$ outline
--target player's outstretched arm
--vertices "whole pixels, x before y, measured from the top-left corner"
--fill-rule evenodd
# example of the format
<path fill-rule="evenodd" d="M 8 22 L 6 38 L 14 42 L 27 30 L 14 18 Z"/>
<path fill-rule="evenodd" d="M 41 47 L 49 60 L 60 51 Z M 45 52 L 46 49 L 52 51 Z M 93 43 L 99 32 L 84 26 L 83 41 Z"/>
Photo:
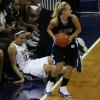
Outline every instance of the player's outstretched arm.
<path fill-rule="evenodd" d="M 16 48 L 13 44 L 10 44 L 9 48 L 8 46 L 8 54 L 11 64 L 12 67 L 14 71 L 19 78 L 20 80 L 13 82 L 16 83 L 24 83 L 25 80 L 22 74 L 19 70 L 19 69 L 16 63 Z"/>

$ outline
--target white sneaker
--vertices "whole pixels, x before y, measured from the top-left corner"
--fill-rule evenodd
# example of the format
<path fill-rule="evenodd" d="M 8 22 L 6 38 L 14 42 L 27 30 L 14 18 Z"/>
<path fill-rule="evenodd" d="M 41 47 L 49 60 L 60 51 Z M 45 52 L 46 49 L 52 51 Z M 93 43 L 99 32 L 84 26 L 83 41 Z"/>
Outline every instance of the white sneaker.
<path fill-rule="evenodd" d="M 47 95 L 52 95 L 52 88 L 54 84 L 54 82 L 48 81 L 48 82 L 46 86 L 46 91 Z"/>
<path fill-rule="evenodd" d="M 67 86 L 63 86 L 62 88 L 61 86 L 58 92 L 60 95 L 67 97 L 72 97 L 70 93 L 68 91 L 66 87 Z"/>

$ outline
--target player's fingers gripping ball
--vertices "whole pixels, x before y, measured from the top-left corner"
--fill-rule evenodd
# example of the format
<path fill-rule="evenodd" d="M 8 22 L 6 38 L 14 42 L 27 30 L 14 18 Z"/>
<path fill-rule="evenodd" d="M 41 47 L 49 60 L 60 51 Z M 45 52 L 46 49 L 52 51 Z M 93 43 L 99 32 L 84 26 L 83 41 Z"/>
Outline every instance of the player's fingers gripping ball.
<path fill-rule="evenodd" d="M 69 39 L 68 35 L 62 32 L 60 33 L 55 35 L 56 46 L 57 45 L 60 47 L 65 47 L 68 43 Z"/>

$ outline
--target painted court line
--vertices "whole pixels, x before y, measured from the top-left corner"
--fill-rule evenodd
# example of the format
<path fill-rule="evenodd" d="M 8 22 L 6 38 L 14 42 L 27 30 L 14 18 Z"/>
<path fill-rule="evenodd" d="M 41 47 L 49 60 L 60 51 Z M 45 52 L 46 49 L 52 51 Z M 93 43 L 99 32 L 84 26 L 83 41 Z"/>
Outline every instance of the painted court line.
<path fill-rule="evenodd" d="M 88 52 L 89 54 L 91 50 L 100 42 L 100 38 L 99 37 L 96 41 L 88 50 L 82 57 L 82 59 L 86 58 L 84 57 L 87 56 Z"/>
<path fill-rule="evenodd" d="M 88 50 L 82 57 L 82 60 L 86 57 L 95 46 L 100 42 L 100 38 L 99 37 L 96 41 Z M 61 82 L 63 78 L 64 77 L 61 77 L 52 88 L 53 91 Z M 39 100 L 45 100 L 45 99 L 47 96 L 47 94 L 46 94 Z"/>

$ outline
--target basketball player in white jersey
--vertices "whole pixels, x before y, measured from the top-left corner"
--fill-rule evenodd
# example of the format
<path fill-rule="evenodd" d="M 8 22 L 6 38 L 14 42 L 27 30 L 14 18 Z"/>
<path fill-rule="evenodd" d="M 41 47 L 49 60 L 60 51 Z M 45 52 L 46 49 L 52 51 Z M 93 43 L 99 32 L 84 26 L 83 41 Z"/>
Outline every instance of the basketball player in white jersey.
<path fill-rule="evenodd" d="M 25 78 L 27 75 L 34 76 L 42 78 L 46 78 L 48 73 L 50 73 L 51 72 L 54 67 L 55 69 L 55 65 L 52 64 L 53 60 L 51 56 L 44 57 L 39 59 L 31 60 L 29 57 L 28 50 L 24 42 L 25 42 L 25 33 L 24 31 L 20 31 L 15 34 L 15 39 L 10 45 L 8 49 L 8 53 L 11 64 L 12 67 L 15 72 L 19 78 L 19 80 L 14 83 L 24 83 L 25 79 Z M 61 73 L 63 73 L 64 70 L 63 69 Z"/>

